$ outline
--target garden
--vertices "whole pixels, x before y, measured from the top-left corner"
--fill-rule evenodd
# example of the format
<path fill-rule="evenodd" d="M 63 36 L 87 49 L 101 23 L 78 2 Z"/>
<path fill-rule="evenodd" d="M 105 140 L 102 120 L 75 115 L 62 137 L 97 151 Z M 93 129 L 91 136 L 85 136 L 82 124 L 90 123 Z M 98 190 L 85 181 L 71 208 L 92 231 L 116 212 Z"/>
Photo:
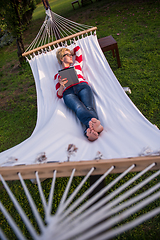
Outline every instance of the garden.
<path fill-rule="evenodd" d="M 131 90 L 130 98 L 145 117 L 160 129 L 160 83 L 159 85 L 160 74 L 160 0 L 110 0 L 88 1 L 82 6 L 75 5 L 75 11 L 73 8 L 70 0 L 49 0 L 52 11 L 75 22 L 97 27 L 97 34 L 98 38 L 112 35 L 118 44 L 121 63 L 121 67 L 118 69 L 116 58 L 113 58 L 111 51 L 106 52 L 105 56 L 112 70 L 120 83 L 124 87 L 129 87 Z M 35 128 L 37 116 L 37 103 L 36 90 L 33 76 L 29 64 L 25 61 L 20 65 L 17 54 L 17 48 L 15 38 L 9 44 L 0 48 L 0 152 L 4 151 L 20 143 L 29 137 Z M 133 229 L 116 237 L 115 239 L 134 239 L 158 240 L 160 233 L 160 215 L 158 215 Z M 43 4 L 39 3 L 33 13 L 32 19 L 23 35 L 23 41 L 25 50 L 36 36 L 45 18 L 45 12 Z M 8 181 L 8 184 L 18 200 L 22 207 L 26 212 L 34 226 L 38 229 L 22 187 L 19 181 Z M 0 189 L 1 201 L 14 218 L 18 226 L 20 227 L 27 239 L 31 239 L 28 235 L 26 227 L 22 222 L 7 194 L 1 182 L 0 183 Z M 53 201 L 53 213 L 55 213 L 69 178 L 58 178 L 56 181 L 55 195 Z M 44 216 L 42 204 L 37 190 L 37 186 L 27 179 L 26 183 L 32 195 L 40 214 Z M 8 239 L 17 239 L 6 220 L 0 212 L 0 224 Z M 130 219 L 136 218 L 139 214 L 147 212 L 160 205 L 160 200 L 157 200 L 136 214 L 130 217 Z M 51 179 L 46 179 L 42 184 L 45 196 L 48 198 L 49 191 L 51 183 Z M 75 177 L 70 193 L 71 193 L 83 177 Z M 107 184 L 117 176 L 117 174 L 111 174 L 105 180 Z M 159 176 L 151 182 L 153 183 L 147 185 L 146 189 L 156 184 L 160 180 Z M 79 193 L 78 197 L 89 187 L 89 180 Z M 130 173 L 126 177 L 119 185 L 134 175 L 136 173 Z M 152 175 L 150 171 L 147 176 Z M 111 191 L 115 191 L 114 187 Z"/>

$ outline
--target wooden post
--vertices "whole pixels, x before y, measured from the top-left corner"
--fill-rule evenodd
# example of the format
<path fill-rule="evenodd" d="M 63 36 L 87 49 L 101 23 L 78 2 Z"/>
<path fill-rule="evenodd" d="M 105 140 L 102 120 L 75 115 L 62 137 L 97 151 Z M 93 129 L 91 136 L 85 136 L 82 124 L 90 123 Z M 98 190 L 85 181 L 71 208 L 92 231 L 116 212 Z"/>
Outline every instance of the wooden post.
<path fill-rule="evenodd" d="M 46 10 L 50 9 L 51 10 L 50 6 L 48 0 L 42 0 L 45 10 Z"/>

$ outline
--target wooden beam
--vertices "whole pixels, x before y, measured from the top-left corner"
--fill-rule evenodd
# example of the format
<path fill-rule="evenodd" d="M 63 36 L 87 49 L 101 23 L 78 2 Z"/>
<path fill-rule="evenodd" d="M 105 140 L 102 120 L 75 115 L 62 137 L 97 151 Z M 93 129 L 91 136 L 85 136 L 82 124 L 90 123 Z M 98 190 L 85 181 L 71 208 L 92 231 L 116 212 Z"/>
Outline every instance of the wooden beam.
<path fill-rule="evenodd" d="M 75 176 L 85 176 L 92 167 L 96 168 L 95 169 L 92 175 L 100 175 L 105 173 L 111 166 L 115 166 L 114 170 L 110 173 L 119 173 L 123 172 L 129 167 L 133 164 L 135 164 L 135 168 L 131 171 L 134 172 L 138 172 L 142 170 L 151 164 L 155 162 L 156 166 L 152 168 L 152 170 L 156 170 L 160 169 L 160 156 L 146 156 L 146 157 L 124 158 L 115 159 L 111 159 L 107 160 L 107 159 L 100 160 L 82 161 L 74 162 L 50 163 L 38 164 L 26 165 L 7 167 L 1 167 L 0 169 L 0 173 L 4 178 L 6 180 L 15 180 L 19 179 L 17 174 L 19 171 L 22 175 L 24 179 L 35 179 L 35 172 L 38 171 L 39 177 L 42 178 L 51 178 L 53 175 L 53 171 L 57 169 L 57 177 L 66 177 L 70 176 L 71 172 L 74 168 L 76 169 L 75 174 Z"/>

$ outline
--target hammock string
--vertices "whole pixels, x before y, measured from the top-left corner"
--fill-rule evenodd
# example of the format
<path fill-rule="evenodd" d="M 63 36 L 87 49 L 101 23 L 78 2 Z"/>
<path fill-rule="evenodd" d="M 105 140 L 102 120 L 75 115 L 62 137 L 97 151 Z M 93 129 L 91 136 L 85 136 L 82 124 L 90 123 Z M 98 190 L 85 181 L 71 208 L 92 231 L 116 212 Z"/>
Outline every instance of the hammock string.
<path fill-rule="evenodd" d="M 54 43 L 55 40 L 62 39 L 77 34 L 77 33 L 85 31 L 94 27 L 83 24 L 80 24 L 72 21 L 61 16 L 53 12 L 49 9 L 46 12 L 46 16 L 44 22 L 41 27 L 40 30 L 35 38 L 30 45 L 26 50 L 25 53 L 44 46 L 53 42 L 52 46 L 54 50 L 56 47 Z M 79 34 L 78 36 L 74 37 L 73 36 L 73 40 L 70 39 L 62 41 L 61 43 L 56 43 L 57 47 L 64 46 L 68 46 L 68 43 L 72 44 L 72 42 L 76 43 L 76 39 L 80 38 Z M 88 33 L 83 33 L 81 34 L 81 38 L 83 38 L 88 35 L 89 31 Z M 48 46 L 45 48 L 49 49 L 50 52 L 52 47 Z M 39 49 L 36 53 L 40 54 Z M 90 31 L 91 36 L 92 35 L 92 31 Z M 45 51 L 41 51 L 42 54 Z M 32 56 L 36 56 L 33 53 Z"/>

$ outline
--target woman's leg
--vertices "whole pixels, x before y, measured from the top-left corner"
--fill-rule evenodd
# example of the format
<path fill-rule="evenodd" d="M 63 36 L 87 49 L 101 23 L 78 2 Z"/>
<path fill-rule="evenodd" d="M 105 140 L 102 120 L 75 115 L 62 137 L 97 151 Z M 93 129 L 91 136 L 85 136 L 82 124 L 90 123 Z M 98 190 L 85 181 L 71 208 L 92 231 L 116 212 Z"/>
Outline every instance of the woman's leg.
<path fill-rule="evenodd" d="M 97 139 L 98 139 L 98 134 L 96 130 L 96 128 L 94 128 L 95 122 L 95 120 L 100 121 L 96 119 L 98 119 L 98 116 L 94 108 L 94 101 L 93 94 L 90 88 L 87 84 L 83 84 L 88 86 L 79 86 L 82 84 L 79 84 L 66 90 L 63 94 L 63 98 L 66 105 L 76 113 L 76 115 L 79 119 L 86 127 L 85 134 L 91 142 Z M 86 91 L 81 92 L 82 89 Z M 84 102 L 84 103 L 82 102 L 83 100 Z M 92 126 L 91 124 L 92 122 Z"/>
<path fill-rule="evenodd" d="M 76 113 L 76 115 L 79 119 L 86 127 L 87 128 L 89 128 L 89 123 L 91 119 L 95 117 L 95 114 L 94 116 L 90 110 L 89 112 L 87 108 L 84 104 L 72 90 L 73 89 L 70 89 L 66 90 L 63 94 L 63 98 L 66 105 Z"/>
<path fill-rule="evenodd" d="M 91 130 L 94 130 L 99 133 L 103 131 L 103 127 L 98 119 L 98 117 L 97 113 L 95 109 L 94 98 L 93 93 L 89 85 L 85 84 L 83 84 L 81 85 L 81 89 L 78 93 L 78 96 L 80 99 L 84 104 L 88 110 L 88 111 L 92 113 L 94 117 L 93 117 L 89 123 L 89 126 Z"/>
<path fill-rule="evenodd" d="M 79 98 L 83 103 L 86 107 L 89 112 L 94 116 L 92 117 L 98 119 L 98 115 L 95 108 L 95 105 L 93 93 L 89 85 L 85 83 L 82 83 L 77 86 L 79 91 L 78 92 L 77 94 Z"/>

